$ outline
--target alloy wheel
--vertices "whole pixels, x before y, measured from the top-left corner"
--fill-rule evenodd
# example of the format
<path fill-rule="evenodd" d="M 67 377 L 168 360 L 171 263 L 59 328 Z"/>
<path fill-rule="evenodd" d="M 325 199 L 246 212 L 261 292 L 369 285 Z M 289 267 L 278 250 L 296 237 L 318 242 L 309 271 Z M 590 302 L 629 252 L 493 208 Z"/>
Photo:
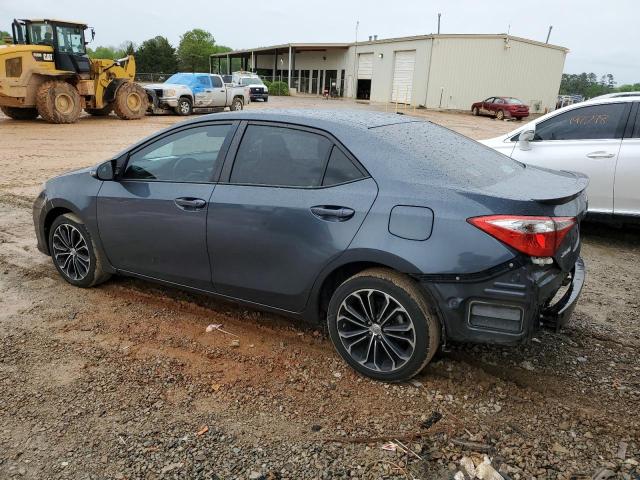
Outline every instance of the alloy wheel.
<path fill-rule="evenodd" d="M 189 109 L 190 107 L 188 102 L 186 101 L 182 101 L 180 104 L 180 108 L 182 113 L 184 114 L 188 114 L 189 113 Z"/>
<path fill-rule="evenodd" d="M 68 223 L 63 223 L 58 226 L 55 231 L 52 238 L 53 254 L 56 263 L 66 276 L 72 280 L 77 281 L 84 279 L 89 272 L 90 262 L 90 257 L 88 245 L 84 237 L 78 229 Z"/>
<path fill-rule="evenodd" d="M 343 346 L 352 359 L 364 367 L 377 372 L 394 372 L 403 367 L 412 357 L 415 349 L 416 335 L 413 322 L 407 311 L 397 300 L 387 293 L 373 289 L 362 289 L 349 294 L 340 305 L 337 316 L 337 331 Z"/>

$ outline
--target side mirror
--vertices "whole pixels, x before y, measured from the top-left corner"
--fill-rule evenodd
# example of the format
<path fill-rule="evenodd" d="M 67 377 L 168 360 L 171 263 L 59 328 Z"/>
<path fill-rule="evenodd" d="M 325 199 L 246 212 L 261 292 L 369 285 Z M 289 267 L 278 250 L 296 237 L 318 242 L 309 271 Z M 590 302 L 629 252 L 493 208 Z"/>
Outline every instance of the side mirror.
<path fill-rule="evenodd" d="M 114 164 L 114 160 L 110 160 L 100 164 L 90 171 L 91 176 L 99 180 L 104 181 L 112 181 L 115 179 Z"/>
<path fill-rule="evenodd" d="M 518 145 L 521 150 L 531 150 L 530 142 L 534 140 L 535 136 L 535 129 L 530 129 L 525 131 L 521 132 L 518 138 Z"/>

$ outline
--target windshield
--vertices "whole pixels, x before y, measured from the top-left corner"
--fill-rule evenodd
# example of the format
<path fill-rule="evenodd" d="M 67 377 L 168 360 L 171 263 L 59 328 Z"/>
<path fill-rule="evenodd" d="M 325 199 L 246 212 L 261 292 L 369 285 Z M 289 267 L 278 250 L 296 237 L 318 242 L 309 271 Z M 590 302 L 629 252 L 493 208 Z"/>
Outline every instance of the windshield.
<path fill-rule="evenodd" d="M 57 35 L 58 49 L 60 52 L 80 55 L 86 54 L 86 51 L 84 39 L 84 30 L 82 27 L 74 26 L 57 26 L 56 29 Z"/>
<path fill-rule="evenodd" d="M 519 100 L 520 99 L 512 98 L 506 98 L 506 103 L 510 104 L 521 105 L 524 103 Z"/>
<path fill-rule="evenodd" d="M 256 84 L 264 85 L 262 81 L 259 77 L 244 77 L 240 79 L 240 84 L 241 86 L 245 86 L 249 85 Z"/>
<path fill-rule="evenodd" d="M 43 23 L 32 23 L 27 25 L 27 40 L 30 44 L 39 45 L 46 45 L 53 46 L 53 31 L 51 25 Z"/>
<path fill-rule="evenodd" d="M 177 73 L 168 78 L 164 83 L 171 84 L 176 84 L 188 86 L 195 86 L 197 78 L 195 75 L 183 73 Z"/>

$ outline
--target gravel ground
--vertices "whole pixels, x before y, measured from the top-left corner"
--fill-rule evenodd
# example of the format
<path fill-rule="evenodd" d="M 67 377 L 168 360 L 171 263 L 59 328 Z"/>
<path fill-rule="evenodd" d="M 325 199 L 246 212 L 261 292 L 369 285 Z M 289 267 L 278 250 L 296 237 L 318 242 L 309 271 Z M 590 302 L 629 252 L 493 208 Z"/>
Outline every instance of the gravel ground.
<path fill-rule="evenodd" d="M 36 250 L 30 211 L 32 199 L 44 179 L 66 170 L 96 163 L 130 143 L 178 120 L 174 117 L 149 117 L 136 123 L 86 117 L 74 126 L 54 126 L 39 122 L 15 122 L 0 116 L 0 451 L 0 478 L 48 479 L 180 479 L 453 478 L 464 456 L 479 464 L 486 453 L 505 479 L 589 479 L 600 470 L 602 478 L 640 479 L 640 363 L 637 356 L 640 345 L 640 230 L 584 225 L 584 255 L 588 268 L 587 284 L 569 327 L 558 334 L 543 332 L 529 345 L 511 348 L 452 344 L 410 384 L 379 384 L 356 375 L 340 361 L 320 328 L 132 279 L 116 278 L 93 290 L 75 289 L 61 280 L 48 259 Z M 423 116 L 478 139 L 509 131 L 514 125 L 468 115 L 420 112 Z M 272 98 L 268 105 L 253 104 L 248 108 L 281 107 L 385 109 L 346 101 Z M 204 332 L 209 323 L 221 323 L 241 341 L 233 347 L 231 334 Z M 395 452 L 381 448 L 390 441 L 399 445 Z"/>

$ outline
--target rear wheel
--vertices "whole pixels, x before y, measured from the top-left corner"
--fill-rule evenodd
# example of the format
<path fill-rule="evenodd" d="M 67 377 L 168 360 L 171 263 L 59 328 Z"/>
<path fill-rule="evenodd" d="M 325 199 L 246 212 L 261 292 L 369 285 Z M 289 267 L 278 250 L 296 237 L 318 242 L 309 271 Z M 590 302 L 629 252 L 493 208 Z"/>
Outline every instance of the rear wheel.
<path fill-rule="evenodd" d="M 78 91 L 73 85 L 61 80 L 50 80 L 43 83 L 38 89 L 36 96 L 36 101 L 37 111 L 44 120 L 50 123 L 62 124 L 75 123 L 79 118 L 81 111 L 81 99 Z"/>
<path fill-rule="evenodd" d="M 96 109 L 86 108 L 85 111 L 91 115 L 94 116 L 108 116 L 113 110 L 113 104 L 109 104 L 104 107 L 100 109 Z"/>
<path fill-rule="evenodd" d="M 239 111 L 243 109 L 243 104 L 244 106 L 243 100 L 239 97 L 235 97 L 237 98 L 234 98 L 231 105 L 230 106 L 230 110 L 233 111 Z"/>
<path fill-rule="evenodd" d="M 142 87 L 132 82 L 125 82 L 118 88 L 113 105 L 114 111 L 119 118 L 126 120 L 140 119 L 145 115 L 148 107 L 148 100 L 147 95 Z"/>
<path fill-rule="evenodd" d="M 327 318 L 329 334 L 336 350 L 349 365 L 360 373 L 374 379 L 393 382 L 407 380 L 421 371 L 437 351 L 440 341 L 440 326 L 435 314 L 431 312 L 416 284 L 406 276 L 384 269 L 369 269 L 350 278 L 337 288 L 330 301 Z"/>
<path fill-rule="evenodd" d="M 49 232 L 49 249 L 55 267 L 63 278 L 72 285 L 85 288 L 94 286 L 107 280 L 111 276 L 101 268 L 104 263 L 100 255 L 97 251 L 90 235 L 82 221 L 74 214 L 68 213 L 55 218 Z"/>
<path fill-rule="evenodd" d="M 8 107 L 2 106 L 0 109 L 5 115 L 13 119 L 18 120 L 32 120 L 37 118 L 39 114 L 36 108 L 26 108 Z"/>
<path fill-rule="evenodd" d="M 498 110 L 496 114 L 496 119 L 499 120 L 504 120 L 505 116 L 504 111 L 500 110 Z"/>
<path fill-rule="evenodd" d="M 191 99 L 187 97 L 181 97 L 178 102 L 177 106 L 175 109 L 176 113 L 181 116 L 186 116 L 191 115 L 193 111 L 193 107 Z"/>
<path fill-rule="evenodd" d="M 479 111 L 478 107 L 474 107 L 472 111 L 472 112 L 474 116 L 478 116 L 479 115 Z"/>

